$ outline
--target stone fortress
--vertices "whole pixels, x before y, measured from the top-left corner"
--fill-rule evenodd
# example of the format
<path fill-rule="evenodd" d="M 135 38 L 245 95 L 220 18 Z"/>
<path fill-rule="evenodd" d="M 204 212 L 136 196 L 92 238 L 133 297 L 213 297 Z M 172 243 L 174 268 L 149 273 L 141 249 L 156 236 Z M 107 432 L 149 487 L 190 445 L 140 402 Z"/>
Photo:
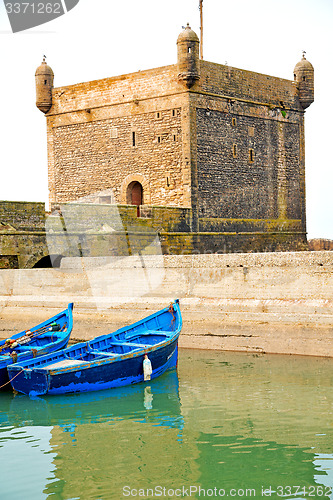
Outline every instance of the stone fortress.
<path fill-rule="evenodd" d="M 306 234 L 305 200 L 304 112 L 314 99 L 314 73 L 312 65 L 303 57 L 296 65 L 291 81 L 205 61 L 199 57 L 199 39 L 188 25 L 177 39 L 178 61 L 174 65 L 58 88 L 53 87 L 53 71 L 44 60 L 36 72 L 37 107 L 46 115 L 47 127 L 49 186 L 52 215 L 46 218 L 44 203 L 0 202 L 0 268 L 10 268 L 1 273 L 2 322 L 11 330 L 20 310 L 24 310 L 22 329 L 26 327 L 26 314 L 45 314 L 48 309 L 61 308 L 70 301 L 75 303 L 77 329 L 73 339 L 87 340 L 95 336 L 131 323 L 163 307 L 174 297 L 181 298 L 184 323 L 179 347 L 219 349 L 248 352 L 332 356 L 333 292 L 333 252 L 299 251 L 308 249 Z M 68 252 L 51 252 L 47 242 L 58 235 L 44 231 L 51 220 L 61 223 L 66 242 L 73 242 L 85 258 L 82 272 L 62 256 L 76 257 L 74 245 Z M 143 254 L 142 249 L 158 233 L 163 255 Z M 74 215 L 84 214 L 75 231 L 70 232 L 65 213 L 74 206 Z M 122 223 L 122 228 L 107 227 L 114 211 Z M 61 269 L 30 269 L 51 265 Z M 115 255 L 131 255 L 135 258 L 111 258 Z M 125 253 L 136 244 L 138 252 Z"/>
<path fill-rule="evenodd" d="M 36 105 L 46 116 L 47 124 L 49 199 L 52 211 L 69 202 L 91 199 L 102 206 L 116 204 L 125 226 L 135 223 L 144 231 L 149 228 L 159 232 L 163 253 L 185 253 L 291 251 L 306 249 L 304 112 L 314 99 L 314 69 L 304 56 L 295 66 L 292 81 L 201 60 L 199 54 L 199 40 L 195 32 L 187 25 L 177 38 L 177 64 L 100 80 L 53 88 L 54 73 L 44 59 L 36 71 Z"/>

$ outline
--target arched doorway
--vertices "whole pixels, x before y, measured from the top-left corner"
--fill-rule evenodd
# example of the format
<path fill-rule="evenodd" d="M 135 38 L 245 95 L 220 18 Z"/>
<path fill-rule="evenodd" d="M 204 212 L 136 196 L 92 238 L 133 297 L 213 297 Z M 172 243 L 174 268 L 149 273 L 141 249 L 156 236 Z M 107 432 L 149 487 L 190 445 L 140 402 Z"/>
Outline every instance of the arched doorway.
<path fill-rule="evenodd" d="M 140 182 L 134 181 L 129 184 L 128 189 L 128 203 L 132 205 L 136 205 L 137 207 L 137 215 L 139 218 L 140 214 L 140 207 L 143 203 L 143 188 Z"/>
<path fill-rule="evenodd" d="M 129 205 L 132 204 L 131 197 L 131 193 L 134 183 L 139 183 L 141 186 L 141 205 L 149 205 L 151 201 L 150 185 L 146 177 L 139 173 L 135 173 L 126 176 L 123 180 L 121 185 L 120 196 L 120 203 Z"/>
<path fill-rule="evenodd" d="M 64 257 L 61 255 L 48 255 L 43 257 L 33 265 L 33 268 L 59 268 L 61 263 L 61 259 Z"/>

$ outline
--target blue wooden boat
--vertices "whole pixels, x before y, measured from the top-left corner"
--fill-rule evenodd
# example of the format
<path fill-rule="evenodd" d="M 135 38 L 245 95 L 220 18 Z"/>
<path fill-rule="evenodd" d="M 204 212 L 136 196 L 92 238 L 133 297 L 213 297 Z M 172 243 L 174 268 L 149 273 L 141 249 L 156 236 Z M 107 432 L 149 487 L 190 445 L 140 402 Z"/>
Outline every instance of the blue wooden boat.
<path fill-rule="evenodd" d="M 19 363 L 36 357 L 45 355 L 56 350 L 64 348 L 67 346 L 73 326 L 73 318 L 72 313 L 73 307 L 73 303 L 69 303 L 67 309 L 38 325 L 32 328 L 13 335 L 8 339 L 0 340 L 0 388 L 10 388 L 7 366 L 14 363 Z"/>
<path fill-rule="evenodd" d="M 178 353 L 178 340 L 182 325 L 182 320 L 178 299 L 167 307 L 129 326 L 124 327 L 113 333 L 101 336 L 87 342 L 76 344 L 70 347 L 40 358 L 14 364 L 8 366 L 8 371 L 12 386 L 17 391 L 32 396 L 101 390 L 133 384 L 156 378 L 169 369 L 173 368 L 177 365 Z"/>

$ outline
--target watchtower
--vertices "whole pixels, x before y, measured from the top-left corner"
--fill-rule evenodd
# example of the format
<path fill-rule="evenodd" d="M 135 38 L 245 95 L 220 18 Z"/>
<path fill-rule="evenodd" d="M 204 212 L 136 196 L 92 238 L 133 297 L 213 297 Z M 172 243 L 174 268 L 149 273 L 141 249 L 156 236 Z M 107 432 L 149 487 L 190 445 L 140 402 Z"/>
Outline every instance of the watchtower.
<path fill-rule="evenodd" d="M 50 109 L 52 105 L 52 93 L 54 74 L 50 66 L 47 65 L 44 55 L 41 65 L 37 69 L 35 73 L 36 95 L 36 105 L 38 109 L 44 113 L 47 113 Z"/>
<path fill-rule="evenodd" d="M 196 81 L 200 78 L 199 46 L 199 39 L 195 32 L 190 27 L 187 22 L 187 25 L 179 35 L 177 41 L 177 52 L 178 56 L 177 60 L 178 76 L 179 80 L 184 82 L 188 88 L 192 87 Z"/>
<path fill-rule="evenodd" d="M 314 69 L 312 65 L 305 57 L 304 52 L 302 58 L 296 65 L 294 69 L 294 81 L 296 82 L 298 89 L 299 101 L 304 110 L 311 105 L 314 101 Z"/>

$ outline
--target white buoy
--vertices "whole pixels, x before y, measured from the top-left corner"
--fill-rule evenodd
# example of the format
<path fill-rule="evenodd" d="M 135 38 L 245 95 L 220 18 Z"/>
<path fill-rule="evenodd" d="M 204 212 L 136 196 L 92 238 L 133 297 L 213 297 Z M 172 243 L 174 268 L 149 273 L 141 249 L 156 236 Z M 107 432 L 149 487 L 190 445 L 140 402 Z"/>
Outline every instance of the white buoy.
<path fill-rule="evenodd" d="M 144 380 L 145 381 L 151 380 L 152 368 L 151 362 L 148 357 L 147 354 L 145 354 L 143 362 L 143 366 Z"/>

